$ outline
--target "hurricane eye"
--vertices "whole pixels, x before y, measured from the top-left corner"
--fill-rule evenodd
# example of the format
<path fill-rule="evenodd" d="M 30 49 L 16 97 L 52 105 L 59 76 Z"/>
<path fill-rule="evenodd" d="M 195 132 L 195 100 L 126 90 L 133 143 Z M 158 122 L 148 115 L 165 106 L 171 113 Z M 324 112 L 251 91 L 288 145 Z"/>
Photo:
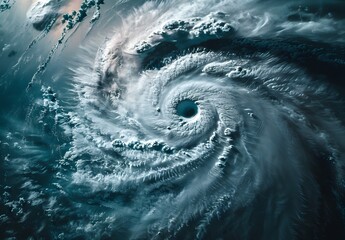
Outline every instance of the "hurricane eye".
<path fill-rule="evenodd" d="M 244 239 L 319 239 L 345 239 L 345 0 L 178 0 L 174 1 L 164 0 L 0 0 L 0 230 L 0 239 L 32 238 L 73 239 Z"/>
<path fill-rule="evenodd" d="M 178 103 L 176 107 L 176 111 L 177 115 L 178 115 L 185 118 L 191 118 L 195 116 L 198 112 L 198 107 L 195 101 L 189 99 L 185 99 Z"/>

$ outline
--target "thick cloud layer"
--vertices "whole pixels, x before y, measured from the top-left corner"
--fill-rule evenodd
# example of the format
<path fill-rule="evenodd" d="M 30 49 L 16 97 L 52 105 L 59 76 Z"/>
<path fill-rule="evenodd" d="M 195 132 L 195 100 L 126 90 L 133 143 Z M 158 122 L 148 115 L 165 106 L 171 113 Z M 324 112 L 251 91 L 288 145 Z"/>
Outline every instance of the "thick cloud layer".
<path fill-rule="evenodd" d="M 19 54 L 12 56 L 17 61 L 7 64 L 16 72 L 2 71 L 4 93 L 21 93 L 23 110 L 14 99 L 10 105 L 23 114 L 6 115 L 1 121 L 1 197 L 0 224 L 3 239 L 11 237 L 106 239 L 344 239 L 344 217 L 345 122 L 343 98 L 344 89 L 343 78 L 345 61 L 343 1 L 270 1 L 266 0 L 218 1 L 128 1 L 108 2 L 83 0 L 79 4 L 66 1 L 36 1 L 24 10 L 16 5 L 3 14 L 13 11 L 26 12 L 27 22 L 37 36 L 20 35 L 15 42 L 2 47 L 2 55 L 17 45 Z M 15 36 L 7 27 L 3 29 L 7 37 Z M 9 82 L 24 79 L 19 88 Z M 30 44 L 21 50 L 20 41 Z M 53 41 L 52 47 L 44 47 Z"/>

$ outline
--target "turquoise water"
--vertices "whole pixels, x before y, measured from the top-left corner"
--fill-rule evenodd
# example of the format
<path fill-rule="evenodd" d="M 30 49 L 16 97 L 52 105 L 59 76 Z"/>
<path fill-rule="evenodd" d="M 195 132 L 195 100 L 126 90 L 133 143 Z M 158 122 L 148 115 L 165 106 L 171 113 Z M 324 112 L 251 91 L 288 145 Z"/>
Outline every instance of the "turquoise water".
<path fill-rule="evenodd" d="M 46 5 L 29 1 L 7 1 L 0 10 L 0 239 L 345 239 L 345 205 L 345 124 L 344 93 L 345 59 L 343 1 L 303 1 L 297 4 L 293 1 L 196 1 L 192 3 L 184 1 L 86 1 L 46 1 Z"/>

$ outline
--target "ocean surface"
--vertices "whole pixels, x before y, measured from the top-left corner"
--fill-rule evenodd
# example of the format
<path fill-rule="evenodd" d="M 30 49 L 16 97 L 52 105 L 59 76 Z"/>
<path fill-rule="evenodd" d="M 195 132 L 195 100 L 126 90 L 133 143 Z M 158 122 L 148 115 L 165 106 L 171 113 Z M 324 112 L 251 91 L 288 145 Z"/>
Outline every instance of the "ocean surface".
<path fill-rule="evenodd" d="M 0 0 L 0 239 L 146 239 L 327 240 L 345 240 L 345 0 L 197 0 L 193 1 L 95 0 Z"/>

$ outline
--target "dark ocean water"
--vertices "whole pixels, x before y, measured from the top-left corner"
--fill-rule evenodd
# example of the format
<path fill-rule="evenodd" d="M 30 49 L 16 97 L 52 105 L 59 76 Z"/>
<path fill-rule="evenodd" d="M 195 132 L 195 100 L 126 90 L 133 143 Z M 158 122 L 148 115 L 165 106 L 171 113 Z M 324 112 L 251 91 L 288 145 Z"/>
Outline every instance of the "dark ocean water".
<path fill-rule="evenodd" d="M 345 239 L 345 25 L 345 1 L 271 1 L 267 0 L 223 1 L 90 1 L 19 1 L 0 1 L 0 239 L 280 239 Z"/>

